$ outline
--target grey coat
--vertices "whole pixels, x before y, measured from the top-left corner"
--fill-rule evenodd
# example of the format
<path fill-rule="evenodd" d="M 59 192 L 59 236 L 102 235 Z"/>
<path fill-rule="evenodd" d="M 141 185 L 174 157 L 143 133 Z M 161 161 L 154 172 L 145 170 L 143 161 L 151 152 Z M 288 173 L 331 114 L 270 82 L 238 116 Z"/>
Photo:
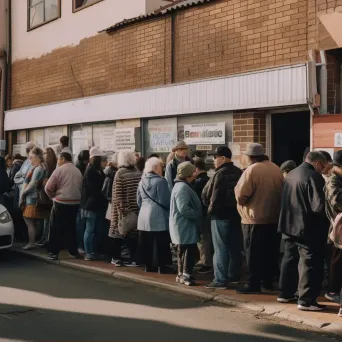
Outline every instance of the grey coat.
<path fill-rule="evenodd" d="M 170 193 L 167 182 L 165 179 L 154 173 L 147 173 L 143 175 L 138 187 L 137 194 L 137 202 L 140 209 L 138 220 L 138 230 L 143 231 L 155 232 L 160 231 L 167 231 L 169 228 Z"/>
<path fill-rule="evenodd" d="M 202 217 L 202 208 L 201 203 L 196 193 L 191 186 L 191 185 L 183 181 L 176 180 L 172 192 L 171 196 L 170 213 L 169 226 L 172 243 L 177 244 L 196 244 L 199 240 L 199 234 Z"/>

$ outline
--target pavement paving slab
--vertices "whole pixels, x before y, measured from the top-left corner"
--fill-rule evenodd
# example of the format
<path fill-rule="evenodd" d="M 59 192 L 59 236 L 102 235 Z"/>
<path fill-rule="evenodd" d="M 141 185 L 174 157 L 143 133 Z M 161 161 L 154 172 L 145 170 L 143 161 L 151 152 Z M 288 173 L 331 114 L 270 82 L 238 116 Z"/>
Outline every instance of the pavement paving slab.
<path fill-rule="evenodd" d="M 318 299 L 320 303 L 327 305 L 327 309 L 322 312 L 304 312 L 297 309 L 296 303 L 284 304 L 277 303 L 277 292 L 265 292 L 255 295 L 243 295 L 235 293 L 238 285 L 233 285 L 226 290 L 209 290 L 204 288 L 204 285 L 212 280 L 212 275 L 196 275 L 196 286 L 192 287 L 188 287 L 175 283 L 175 275 L 161 275 L 154 273 L 145 273 L 141 267 L 134 268 L 126 267 L 117 268 L 109 263 L 102 261 L 86 261 L 82 259 L 70 259 L 65 251 L 61 252 L 58 262 L 47 259 L 46 251 L 42 249 L 38 249 L 27 251 L 21 249 L 22 245 L 16 245 L 12 251 L 62 266 L 87 272 L 99 274 L 133 282 L 145 284 L 200 298 L 206 301 L 214 301 L 243 309 L 249 310 L 259 314 L 274 316 L 284 320 L 299 323 L 333 333 L 342 335 L 342 318 L 337 316 L 339 305 L 326 300 L 323 296 Z"/>

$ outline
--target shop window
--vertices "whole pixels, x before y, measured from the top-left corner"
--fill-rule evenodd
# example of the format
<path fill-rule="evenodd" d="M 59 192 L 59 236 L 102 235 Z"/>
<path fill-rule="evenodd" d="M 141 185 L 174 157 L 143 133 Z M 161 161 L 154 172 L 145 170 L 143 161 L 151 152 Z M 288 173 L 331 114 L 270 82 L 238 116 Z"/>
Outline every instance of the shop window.
<path fill-rule="evenodd" d="M 73 12 L 74 12 L 78 11 L 95 4 L 104 0 L 73 0 Z"/>
<path fill-rule="evenodd" d="M 58 18 L 60 18 L 61 14 L 61 0 L 28 0 L 28 30 L 35 28 L 52 21 Z"/>

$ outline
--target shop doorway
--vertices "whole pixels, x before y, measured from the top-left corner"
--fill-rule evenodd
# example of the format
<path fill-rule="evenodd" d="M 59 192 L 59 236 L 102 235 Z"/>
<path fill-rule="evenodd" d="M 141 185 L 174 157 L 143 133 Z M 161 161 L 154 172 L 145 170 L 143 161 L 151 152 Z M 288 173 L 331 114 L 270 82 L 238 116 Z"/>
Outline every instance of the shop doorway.
<path fill-rule="evenodd" d="M 278 165 L 281 165 L 284 161 L 292 159 L 299 165 L 302 162 L 305 149 L 310 146 L 310 112 L 290 112 L 292 113 L 274 114 L 271 116 L 272 148 L 272 161 Z"/>

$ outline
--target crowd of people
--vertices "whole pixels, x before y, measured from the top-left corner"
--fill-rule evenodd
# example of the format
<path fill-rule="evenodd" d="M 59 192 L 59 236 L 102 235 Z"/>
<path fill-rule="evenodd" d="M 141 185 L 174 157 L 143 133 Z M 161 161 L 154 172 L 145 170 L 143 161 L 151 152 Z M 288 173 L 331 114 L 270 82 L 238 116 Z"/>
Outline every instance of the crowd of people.
<path fill-rule="evenodd" d="M 278 167 L 265 155 L 263 146 L 256 143 L 249 144 L 244 152 L 249 166 L 243 170 L 233 165 L 231 149 L 220 145 L 213 154 L 215 171 L 211 179 L 207 174 L 205 160 L 196 156 L 190 160 L 188 147 L 182 140 L 175 145 L 165 165 L 158 155 L 151 155 L 146 160 L 131 152 L 117 152 L 109 162 L 106 154 L 96 147 L 81 152 L 74 165 L 68 137 L 62 137 L 57 156 L 51 148 L 41 149 L 30 143 L 26 144 L 27 159 L 20 156 L 0 158 L 0 203 L 8 203 L 16 225 L 16 236 L 23 237 L 22 226 L 27 227 L 28 244 L 23 248 L 27 250 L 43 246 L 47 247 L 49 259 L 57 260 L 62 248 L 67 248 L 70 258 L 79 258 L 81 254 L 86 261 L 106 259 L 117 267 L 136 267 L 144 264 L 145 272 L 175 273 L 177 282 L 188 286 L 195 285 L 194 266 L 199 263 L 198 274 L 214 273 L 214 279 L 204 287 L 212 289 L 226 289 L 229 284 L 237 284 L 241 281 L 244 256 L 248 270 L 248 283 L 236 290 L 241 294 L 251 294 L 274 290 L 275 281 L 279 280 L 279 303 L 298 302 L 298 309 L 306 311 L 320 311 L 325 307 L 317 303 L 324 278 L 324 267 L 328 281 L 327 299 L 339 303 L 342 298 L 342 251 L 339 244 L 342 206 L 342 151 L 336 152 L 333 160 L 325 151 L 309 151 L 299 167 L 291 159 Z M 172 268 L 173 254 L 177 259 L 177 270 Z"/>

